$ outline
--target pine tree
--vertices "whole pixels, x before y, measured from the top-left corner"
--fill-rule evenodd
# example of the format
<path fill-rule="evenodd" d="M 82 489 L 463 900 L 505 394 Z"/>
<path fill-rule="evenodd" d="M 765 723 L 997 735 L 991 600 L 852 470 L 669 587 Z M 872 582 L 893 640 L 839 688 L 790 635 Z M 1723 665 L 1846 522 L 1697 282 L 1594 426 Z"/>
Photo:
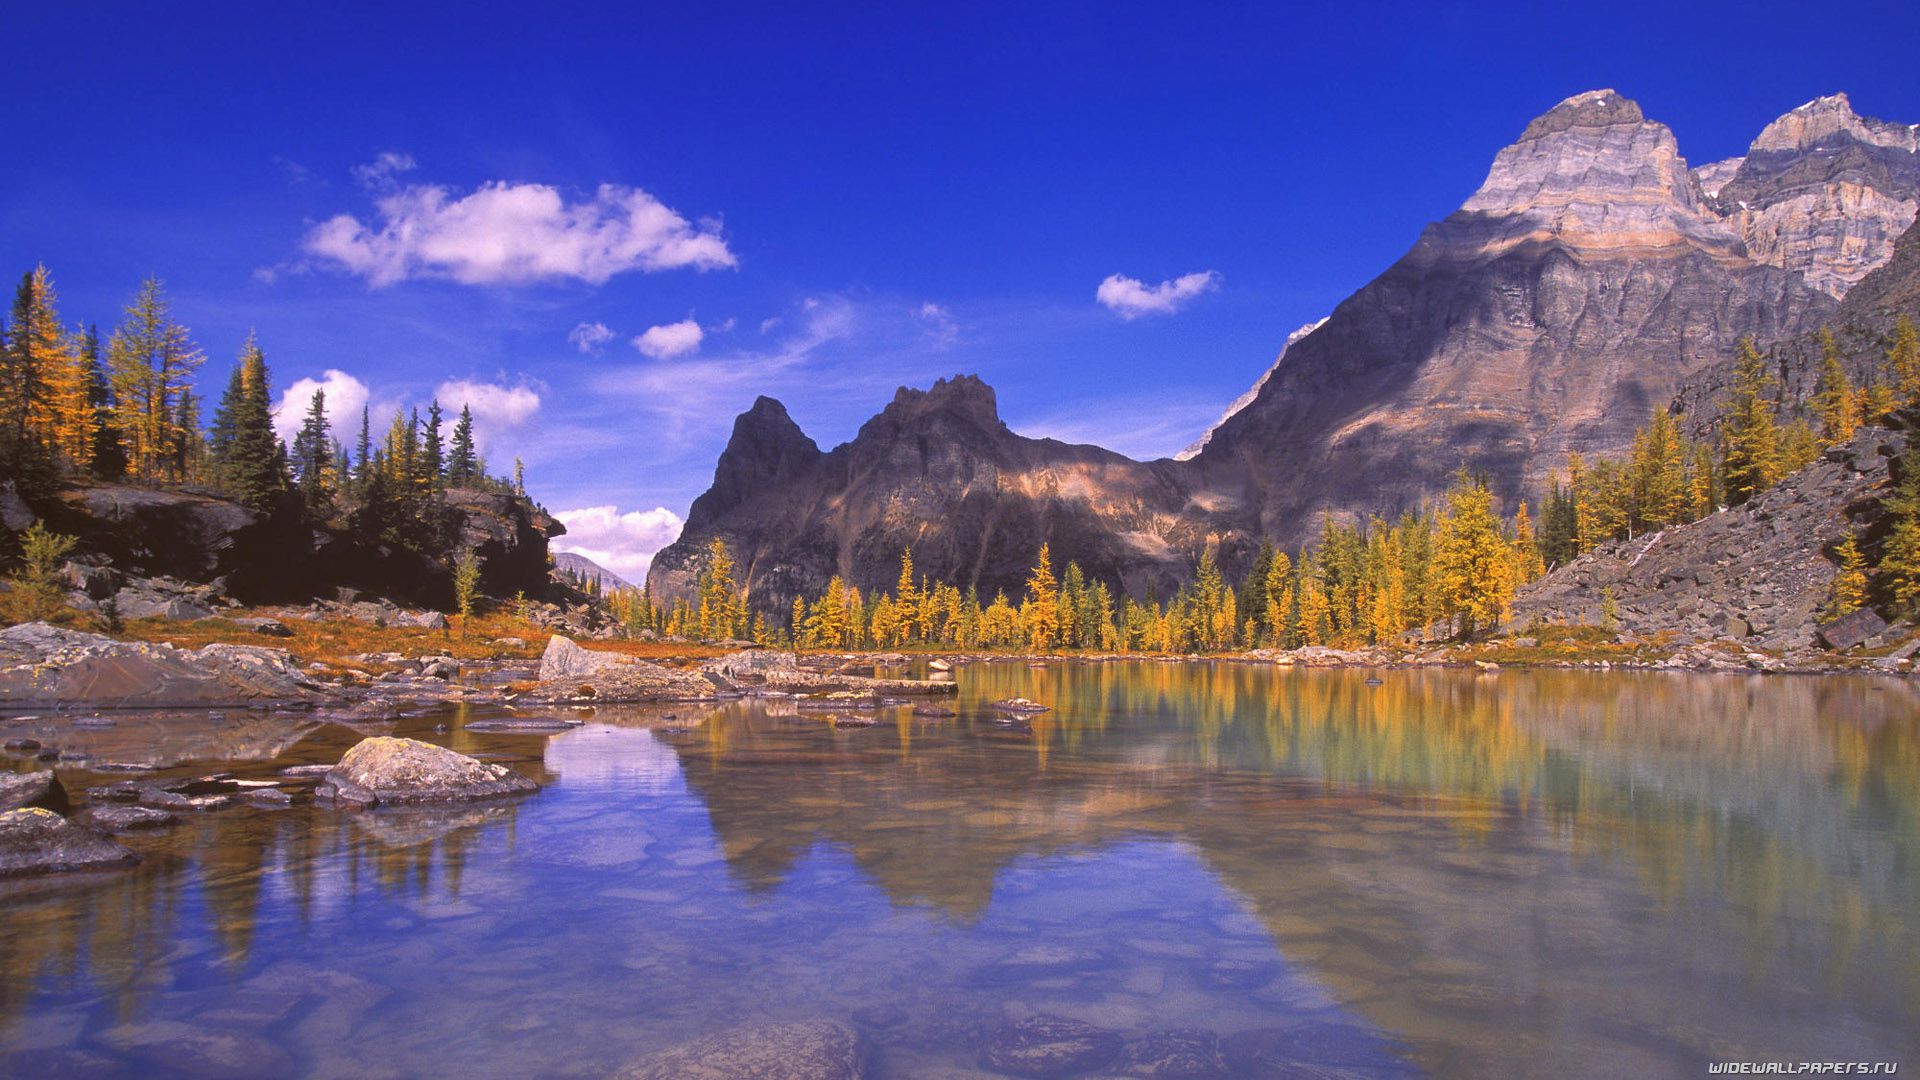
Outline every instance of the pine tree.
<path fill-rule="evenodd" d="M 1867 597 L 1868 581 L 1865 571 L 1865 560 L 1859 548 L 1856 537 L 1850 530 L 1833 551 L 1840 565 L 1830 588 L 1828 610 L 1829 617 L 1838 617 L 1858 609 L 1865 604 Z"/>
<path fill-rule="evenodd" d="M 1527 503 L 1523 500 L 1517 508 L 1514 519 L 1514 534 L 1512 542 L 1517 584 L 1525 584 L 1541 576 L 1545 571 L 1544 561 L 1530 520 Z"/>
<path fill-rule="evenodd" d="M 210 442 L 218 483 L 244 505 L 262 514 L 274 511 L 289 486 L 281 447 L 273 426 L 268 369 L 256 336 L 249 333 L 215 415 Z"/>
<path fill-rule="evenodd" d="M 478 480 L 478 460 L 474 441 L 473 420 L 469 407 L 464 405 L 453 431 L 448 463 L 448 479 L 451 486 L 469 486 Z"/>
<path fill-rule="evenodd" d="M 372 455 L 369 407 L 363 404 L 362 418 L 355 454 L 356 469 L 355 476 L 357 491 L 364 492 L 369 480 Z"/>
<path fill-rule="evenodd" d="M 87 402 L 85 370 L 77 346 L 61 325 L 50 275 L 43 265 L 25 274 L 16 292 L 5 350 L 0 350 L 0 466 L 30 488 L 45 486 L 60 467 L 84 471 L 91 457 L 91 410 Z"/>
<path fill-rule="evenodd" d="M 112 423 L 112 404 L 111 383 L 102 357 L 97 327 L 90 323 L 80 340 L 79 351 L 80 361 L 86 372 L 87 398 L 91 414 L 91 450 L 88 456 L 91 474 L 98 479 L 117 479 L 125 473 L 126 461 L 118 430 Z"/>
<path fill-rule="evenodd" d="M 1881 585 L 1897 606 L 1906 611 L 1912 611 L 1920 600 L 1920 440 L 1916 440 L 1899 459 L 1899 482 L 1885 503 L 1891 524 L 1877 567 Z"/>
<path fill-rule="evenodd" d="M 1435 557 L 1434 575 L 1441 617 L 1456 622 L 1462 637 L 1471 637 L 1477 630 L 1497 624 L 1506 615 L 1515 587 L 1512 550 L 1501 531 L 1489 489 L 1461 472 L 1447 498 L 1448 511 L 1442 521 Z"/>
<path fill-rule="evenodd" d="M 1893 376 L 1896 407 L 1902 407 L 1920 402 L 1920 332 L 1910 315 L 1902 313 L 1897 319 L 1892 342 L 1887 354 L 1888 366 Z"/>
<path fill-rule="evenodd" d="M 446 480 L 446 459 L 442 428 L 443 410 L 436 398 L 431 402 L 425 429 L 422 466 L 429 486 L 436 489 L 444 488 Z"/>
<path fill-rule="evenodd" d="M 1751 338 L 1743 338 L 1737 346 L 1733 388 L 1723 429 L 1722 465 L 1729 504 L 1742 505 L 1772 485 L 1780 476 L 1779 433 L 1774 403 L 1768 395 L 1773 383 L 1762 357 Z"/>
<path fill-rule="evenodd" d="M 179 430 L 182 397 L 188 392 L 194 372 L 205 358 L 192 343 L 185 328 L 173 321 L 160 281 L 147 278 L 109 342 L 108 351 L 114 402 L 114 420 L 126 452 L 129 472 L 140 481 L 153 482 L 169 478 L 178 471 L 185 433 Z"/>
<path fill-rule="evenodd" d="M 316 388 L 301 427 L 296 436 L 292 452 L 293 466 L 303 504 L 309 513 L 318 514 L 331 497 L 330 478 L 332 463 L 330 427 L 326 412 L 324 390 Z"/>
<path fill-rule="evenodd" d="M 1859 404 L 1854 386 L 1840 359 L 1837 341 L 1831 327 L 1824 327 L 1819 334 L 1822 358 L 1816 393 L 1812 403 L 1814 412 L 1821 424 L 1821 434 L 1829 445 L 1849 440 L 1857 430 Z"/>
<path fill-rule="evenodd" d="M 1022 605 L 1020 614 L 1025 626 L 1029 647 L 1035 652 L 1043 653 L 1049 651 L 1058 641 L 1060 625 L 1057 597 L 1057 583 L 1051 566 L 1050 545 L 1043 543 L 1027 583 L 1027 596 Z"/>

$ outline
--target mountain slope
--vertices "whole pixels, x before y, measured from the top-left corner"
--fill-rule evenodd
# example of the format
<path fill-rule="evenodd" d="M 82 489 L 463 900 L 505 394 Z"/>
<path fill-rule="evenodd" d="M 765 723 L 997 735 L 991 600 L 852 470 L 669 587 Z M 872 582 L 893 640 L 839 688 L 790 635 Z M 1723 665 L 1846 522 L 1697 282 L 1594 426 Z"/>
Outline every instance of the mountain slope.
<path fill-rule="evenodd" d="M 1337 309 L 1327 323 L 1291 348 L 1251 404 L 1224 422 L 1195 461 L 1206 487 L 1240 487 L 1259 513 L 1251 528 L 1289 542 L 1307 538 L 1324 512 L 1351 518 L 1407 508 L 1441 490 L 1461 465 L 1485 472 L 1503 500 L 1537 491 L 1570 449 L 1589 454 L 1622 450 L 1653 407 L 1667 404 L 1688 375 L 1727 354 L 1742 335 L 1771 341 L 1818 325 L 1835 304 L 1792 272 L 1747 258 L 1741 237 L 1714 212 L 1666 126 L 1646 120 L 1637 105 L 1609 90 L 1572 97 L 1530 124 L 1519 141 L 1499 153 L 1482 188 L 1458 211 L 1430 227 L 1410 253 Z"/>

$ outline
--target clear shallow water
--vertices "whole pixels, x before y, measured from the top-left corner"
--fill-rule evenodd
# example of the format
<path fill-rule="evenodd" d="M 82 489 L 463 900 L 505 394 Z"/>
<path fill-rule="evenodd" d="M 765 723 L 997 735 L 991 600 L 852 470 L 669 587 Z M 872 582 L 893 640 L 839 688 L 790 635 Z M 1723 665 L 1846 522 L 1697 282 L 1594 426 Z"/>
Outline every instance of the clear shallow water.
<path fill-rule="evenodd" d="M 1299 672 L 1226 663 L 963 666 L 958 720 L 927 721 L 892 709 L 877 728 L 836 730 L 775 703 L 598 711 L 562 736 L 478 735 L 460 726 L 489 713 L 439 712 L 358 729 L 299 714 L 119 718 L 113 728 L 81 730 L 53 720 L 4 726 L 108 760 L 266 776 L 284 765 L 331 761 L 365 734 L 389 730 L 507 759 L 545 786 L 529 799 L 450 812 L 218 811 L 133 843 L 148 857 L 138 871 L 82 882 L 12 883 L 0 891 L 0 1073 L 153 1077 L 206 1070 L 210 1053 L 250 1076 L 605 1077 L 636 1055 L 744 1021 L 829 1018 L 857 1026 L 874 1046 L 874 1076 L 977 1076 L 982 1046 L 1003 1021 L 1042 1012 L 1070 1016 L 1134 1037 L 1182 1027 L 1219 1033 L 1240 1074 L 1286 1075 L 1285 1061 L 1350 1076 L 1697 1076 L 1714 1060 L 1920 1060 L 1920 696 L 1902 682 L 1661 674 L 1392 672 Z M 1019 694 L 1055 705 L 1027 731 L 994 724 L 983 703 Z M 665 711 L 706 722 L 682 734 L 657 730 Z M 118 778 L 62 767 L 70 790 Z"/>

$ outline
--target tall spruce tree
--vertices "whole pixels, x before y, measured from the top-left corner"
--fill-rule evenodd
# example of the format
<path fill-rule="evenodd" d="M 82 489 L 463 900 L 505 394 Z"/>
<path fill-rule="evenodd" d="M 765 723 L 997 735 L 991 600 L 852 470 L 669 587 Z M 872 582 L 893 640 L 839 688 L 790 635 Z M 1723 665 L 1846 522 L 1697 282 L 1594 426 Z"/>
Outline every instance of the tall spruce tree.
<path fill-rule="evenodd" d="M 218 482 L 237 500 L 256 512 L 269 513 L 277 509 L 289 485 L 282 448 L 273 426 L 267 365 L 256 336 L 250 332 L 215 415 L 210 442 Z"/>
<path fill-rule="evenodd" d="M 445 444 L 442 431 L 443 409 L 436 398 L 431 402 L 424 433 L 422 466 L 429 486 L 436 489 L 444 488 L 446 479 L 446 463 Z"/>
<path fill-rule="evenodd" d="M 465 486 L 474 484 L 478 479 L 478 460 L 474 437 L 472 414 L 468 406 L 463 405 L 460 415 L 453 429 L 448 465 L 448 480 L 454 486 Z"/>
<path fill-rule="evenodd" d="M 292 463 L 303 505 L 310 514 L 319 514 L 331 497 L 330 474 L 332 466 L 332 442 L 326 410 L 324 389 L 316 389 L 295 440 L 292 452 Z"/>

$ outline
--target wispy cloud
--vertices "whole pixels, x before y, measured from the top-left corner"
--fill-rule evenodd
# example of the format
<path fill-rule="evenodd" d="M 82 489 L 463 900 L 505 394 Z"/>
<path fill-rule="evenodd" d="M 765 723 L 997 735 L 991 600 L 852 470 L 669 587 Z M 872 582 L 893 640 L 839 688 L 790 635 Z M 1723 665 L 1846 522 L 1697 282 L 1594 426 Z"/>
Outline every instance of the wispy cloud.
<path fill-rule="evenodd" d="M 1138 279 L 1118 274 L 1111 275 L 1100 283 L 1096 291 L 1096 300 L 1129 321 L 1145 315 L 1172 314 L 1182 309 L 1198 296 L 1219 289 L 1222 278 L 1216 271 L 1208 270 L 1188 274 L 1150 286 Z"/>
<path fill-rule="evenodd" d="M 959 324 L 951 310 L 945 306 L 934 302 L 923 302 L 918 310 L 917 315 L 928 327 L 930 334 L 939 345 L 950 345 L 959 338 Z"/>
<path fill-rule="evenodd" d="M 342 213 L 310 229 L 302 249 L 318 262 L 365 278 L 376 288 L 415 278 L 439 278 L 477 286 L 570 279 L 599 284 L 620 273 L 731 268 L 738 264 L 714 221 L 691 222 L 639 188 L 604 183 L 588 198 L 570 201 L 558 189 L 541 183 L 488 183 L 462 196 L 441 185 L 413 185 L 389 189 L 375 199 L 376 223 Z M 385 184 L 407 159 L 362 167 L 372 170 L 362 183 Z"/>
<path fill-rule="evenodd" d="M 684 523 L 678 515 L 663 506 L 649 510 L 621 512 L 616 505 L 599 505 L 559 511 L 554 514 L 567 528 L 566 534 L 556 539 L 553 546 L 556 550 L 578 553 L 637 585 L 643 582 L 655 554 L 678 538 Z"/>
<path fill-rule="evenodd" d="M 697 351 L 705 335 L 701 325 L 691 318 L 674 323 L 654 326 L 632 339 L 632 345 L 644 355 L 657 359 L 678 357 Z"/>
<path fill-rule="evenodd" d="M 353 167 L 352 172 L 355 179 L 362 187 L 375 191 L 390 190 L 395 184 L 394 178 L 399 174 L 412 171 L 418 166 L 410 154 L 398 151 L 387 151 L 381 153 L 371 162 Z"/>
<path fill-rule="evenodd" d="M 568 333 L 567 340 L 579 352 L 586 355 L 598 354 L 607 342 L 611 341 L 615 334 L 613 330 L 600 322 L 580 322 Z"/>

